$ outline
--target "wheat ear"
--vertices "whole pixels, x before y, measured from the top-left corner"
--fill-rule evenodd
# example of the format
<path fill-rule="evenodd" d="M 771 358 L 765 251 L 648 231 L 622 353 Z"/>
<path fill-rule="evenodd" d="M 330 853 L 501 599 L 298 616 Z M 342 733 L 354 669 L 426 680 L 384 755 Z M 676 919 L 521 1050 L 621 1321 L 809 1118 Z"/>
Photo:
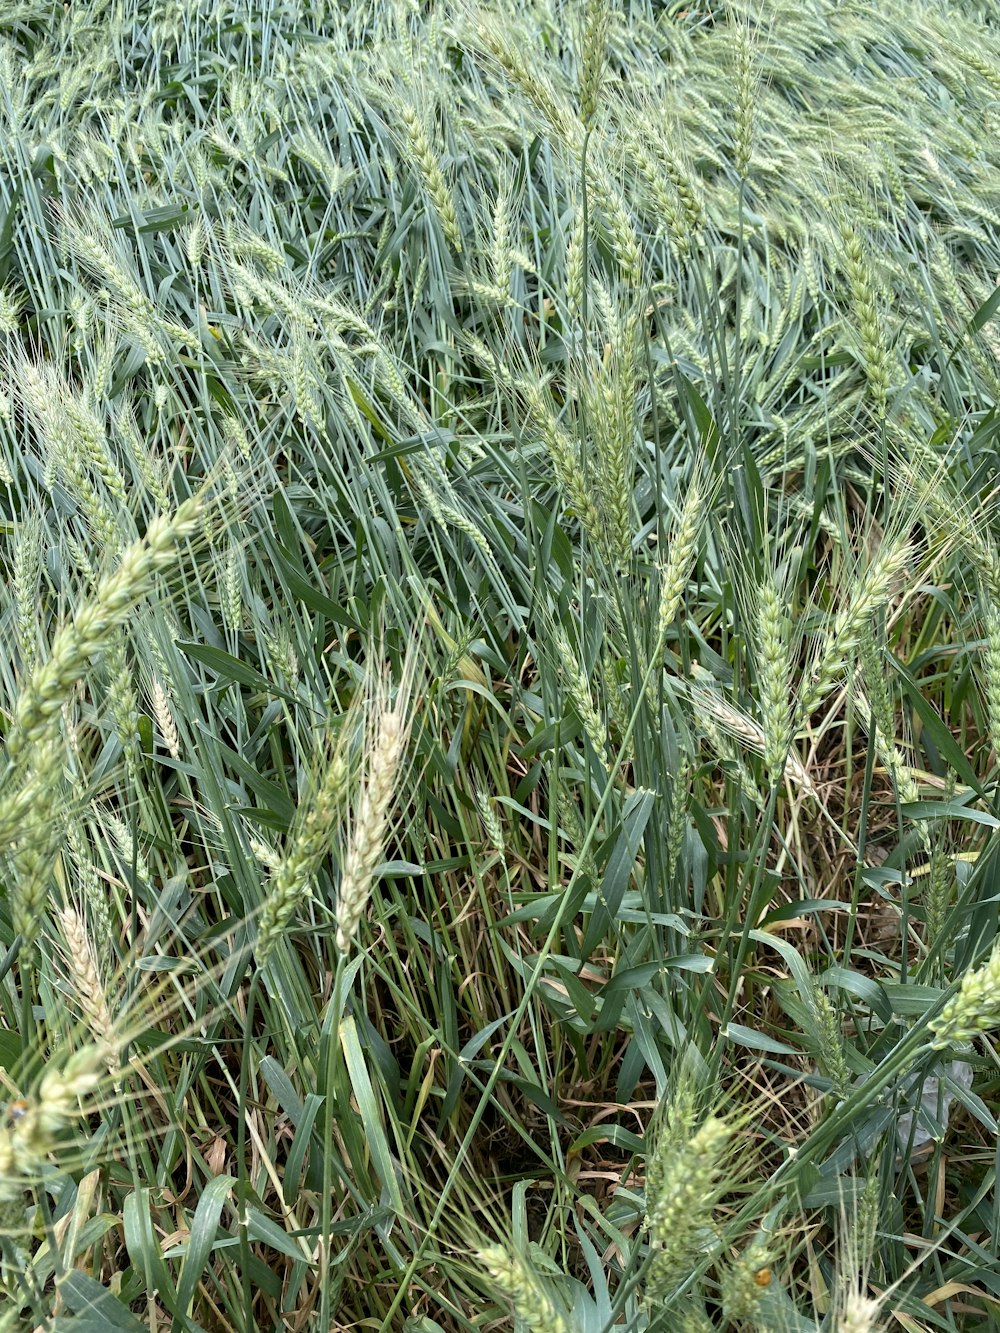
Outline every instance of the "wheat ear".
<path fill-rule="evenodd" d="M 398 702 L 396 707 L 384 709 L 378 716 L 368 757 L 367 772 L 353 820 L 350 838 L 344 861 L 337 907 L 337 947 L 343 955 L 348 952 L 370 897 L 375 873 L 383 853 L 389 818 L 394 801 L 397 781 L 407 742 L 408 722 L 403 708 Z"/>
<path fill-rule="evenodd" d="M 195 497 L 183 503 L 171 517 L 161 516 L 151 522 L 144 537 L 125 549 L 117 569 L 99 584 L 93 596 L 55 636 L 48 660 L 34 671 L 17 703 L 8 744 L 8 756 L 16 761 L 29 749 L 50 737 L 66 697 L 93 654 L 105 645 L 113 631 L 124 623 L 133 607 L 155 586 L 157 576 L 174 562 L 178 545 L 197 531 L 203 507 Z"/>

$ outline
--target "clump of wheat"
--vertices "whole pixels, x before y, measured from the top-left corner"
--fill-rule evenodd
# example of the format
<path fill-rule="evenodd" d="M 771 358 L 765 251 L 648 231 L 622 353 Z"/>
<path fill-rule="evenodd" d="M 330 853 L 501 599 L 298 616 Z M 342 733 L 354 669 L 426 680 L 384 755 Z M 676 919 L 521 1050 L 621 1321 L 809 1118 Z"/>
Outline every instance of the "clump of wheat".
<path fill-rule="evenodd" d="M 532 1333 L 570 1333 L 570 1325 L 566 1316 L 562 1313 L 527 1259 L 497 1245 L 479 1251 L 478 1258 L 480 1264 L 503 1297 L 511 1303 L 518 1318 L 524 1322 Z"/>

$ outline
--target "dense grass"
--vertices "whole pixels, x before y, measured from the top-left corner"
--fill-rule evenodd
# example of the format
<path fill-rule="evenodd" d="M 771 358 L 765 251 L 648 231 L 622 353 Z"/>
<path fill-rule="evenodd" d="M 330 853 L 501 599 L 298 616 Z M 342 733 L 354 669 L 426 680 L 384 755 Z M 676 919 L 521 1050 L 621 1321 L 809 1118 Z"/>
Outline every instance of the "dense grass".
<path fill-rule="evenodd" d="M 1000 255 L 1000 34 L 991 5 L 923 0 L 687 5 L 520 0 L 494 5 L 99 0 L 86 6 L 16 0 L 0 11 L 0 636 L 0 1101 L 0 1328 L 230 1330 L 610 1330 L 992 1330 L 1000 1320 L 995 1025 L 1000 1026 L 996 885 L 1000 735 L 1000 549 L 995 516 Z"/>

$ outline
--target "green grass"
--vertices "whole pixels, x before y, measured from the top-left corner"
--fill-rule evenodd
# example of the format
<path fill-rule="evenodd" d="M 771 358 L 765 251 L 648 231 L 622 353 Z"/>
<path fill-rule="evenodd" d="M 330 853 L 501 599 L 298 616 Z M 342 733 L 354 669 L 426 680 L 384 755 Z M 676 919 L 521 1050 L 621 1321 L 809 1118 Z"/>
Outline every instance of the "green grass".
<path fill-rule="evenodd" d="M 752 1330 L 762 1333 L 986 1332 L 1000 1321 L 996 910 L 1000 734 L 1000 547 L 996 511 L 1000 331 L 1000 29 L 991 5 L 910 0 L 699 5 L 515 0 L 499 5 L 97 0 L 88 6 L 13 0 L 0 14 L 0 908 L 0 1329 L 225 1331 Z"/>

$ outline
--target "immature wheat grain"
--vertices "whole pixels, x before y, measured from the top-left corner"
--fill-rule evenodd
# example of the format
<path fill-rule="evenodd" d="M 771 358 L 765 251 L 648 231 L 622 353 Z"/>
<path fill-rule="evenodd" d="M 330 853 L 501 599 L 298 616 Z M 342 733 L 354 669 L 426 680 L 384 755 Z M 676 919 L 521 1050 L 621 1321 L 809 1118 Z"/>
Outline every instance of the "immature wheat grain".
<path fill-rule="evenodd" d="M 989 739 L 996 760 L 1000 762 L 1000 609 L 992 596 L 987 595 L 984 615 L 983 690 L 985 698 Z"/>
<path fill-rule="evenodd" d="M 133 686 L 123 635 L 120 631 L 112 634 L 105 652 L 109 680 L 107 697 L 125 760 L 127 773 L 132 783 L 137 781 L 141 757 L 138 726 L 138 703 Z"/>
<path fill-rule="evenodd" d="M 947 1049 L 958 1043 L 964 1043 L 1000 1024 L 1000 946 L 996 946 L 988 961 L 977 969 L 966 972 L 957 991 L 947 1002 L 938 1016 L 931 1021 L 930 1028 L 933 1034 L 932 1047 L 939 1050 Z"/>
<path fill-rule="evenodd" d="M 801 726 L 819 704 L 843 669 L 847 659 L 856 649 L 864 629 L 877 609 L 888 599 L 894 582 L 913 556 L 913 545 L 904 537 L 896 537 L 882 547 L 856 581 L 843 607 L 836 615 L 832 626 L 821 642 L 809 677 L 800 696 L 796 727 Z"/>
<path fill-rule="evenodd" d="M 34 671 L 17 703 L 7 745 L 9 758 L 17 761 L 31 748 L 50 737 L 64 700 L 93 654 L 105 645 L 116 628 L 124 623 L 133 607 L 155 586 L 157 575 L 176 561 L 177 546 L 197 530 L 204 507 L 196 497 L 184 502 L 172 516 L 156 518 L 149 525 L 145 536 L 124 551 L 117 569 L 99 584 L 93 596 L 84 603 L 72 621 L 63 626 L 54 638 L 48 660 Z"/>
<path fill-rule="evenodd" d="M 698 664 L 693 664 L 696 684 L 692 690 L 692 698 L 702 724 L 714 723 L 748 747 L 763 755 L 767 739 L 763 728 L 754 720 L 719 695 L 718 691 L 699 683 L 710 678 Z M 791 748 L 786 757 L 784 772 L 810 794 L 815 794 L 815 789 L 809 776 L 795 751 Z"/>
<path fill-rule="evenodd" d="M 159 733 L 163 742 L 172 758 L 176 760 L 180 760 L 180 746 L 177 728 L 171 711 L 169 696 L 158 678 L 154 677 L 151 686 L 151 705 Z"/>
<path fill-rule="evenodd" d="M 878 1317 L 881 1307 L 881 1301 L 864 1296 L 860 1290 L 852 1288 L 847 1293 L 835 1318 L 832 1333 L 878 1333 Z"/>
<path fill-rule="evenodd" d="M 646 1301 L 651 1305 L 667 1297 L 687 1275 L 710 1239 L 712 1215 L 719 1196 L 727 1149 L 733 1132 L 730 1126 L 718 1118 L 709 1118 L 692 1131 L 685 1116 L 672 1116 L 665 1124 L 655 1143 L 647 1183 L 646 1220 L 652 1254 L 647 1280 Z"/>
<path fill-rule="evenodd" d="M 665 878 L 668 884 L 672 881 L 684 849 L 684 843 L 687 830 L 692 768 L 689 759 L 685 756 L 681 761 L 671 791 L 669 815 L 665 843 L 664 868 Z"/>
<path fill-rule="evenodd" d="M 349 775 L 348 759 L 344 743 L 338 743 L 323 771 L 314 793 L 299 809 L 288 848 L 276 867 L 258 922 L 256 955 L 259 966 L 263 967 L 286 931 L 299 904 L 310 891 L 311 881 L 328 850 Z"/>
<path fill-rule="evenodd" d="M 62 772 L 64 750 L 56 729 L 45 741 L 32 749 L 30 767 L 22 776 L 9 770 L 0 795 L 0 847 L 8 847 L 19 835 L 23 837 L 25 825 L 44 808 L 52 790 L 58 785 Z"/>
<path fill-rule="evenodd" d="M 943 845 L 934 846 L 931 856 L 925 904 L 926 930 L 926 942 L 930 946 L 940 938 L 946 926 L 957 883 L 955 859 Z M 936 963 L 939 970 L 943 964 L 940 957 Z"/>
<path fill-rule="evenodd" d="M 99 965 L 105 962 L 111 952 L 114 942 L 107 889 L 99 878 L 92 859 L 84 828 L 74 814 L 68 814 L 65 821 L 67 842 L 72 859 L 67 861 L 67 869 L 72 872 L 72 878 L 86 904 L 87 914 L 93 926 L 93 938 L 97 944 L 97 956 Z M 83 793 L 77 792 L 76 796 L 79 801 Z"/>
<path fill-rule="evenodd" d="M 348 952 L 371 894 L 374 875 L 383 854 L 389 816 L 396 794 L 396 786 L 408 736 L 408 722 L 402 706 L 398 702 L 396 708 L 380 710 L 375 719 L 375 729 L 367 757 L 366 773 L 360 798 L 353 813 L 351 834 L 344 860 L 337 907 L 337 947 L 343 955 Z"/>
<path fill-rule="evenodd" d="M 505 842 L 501 820 L 495 805 L 484 788 L 477 785 L 475 792 L 475 801 L 485 830 L 494 850 L 500 855 L 504 853 Z"/>
<path fill-rule="evenodd" d="M 66 968 L 72 987 L 74 998 L 89 1028 L 97 1050 L 101 1053 L 112 1076 L 116 1078 L 119 1071 L 118 1058 L 118 1043 L 112 1018 L 89 936 L 83 920 L 74 907 L 68 906 L 56 913 L 66 945 Z"/>
<path fill-rule="evenodd" d="M 17 636 L 23 673 L 30 673 L 34 667 L 37 656 L 38 633 L 37 610 L 40 600 L 40 585 L 42 570 L 43 527 L 37 514 L 28 514 L 19 526 L 13 548 L 13 587 L 17 617 Z"/>
<path fill-rule="evenodd" d="M 755 1240 L 743 1250 L 739 1257 L 727 1266 L 722 1276 L 721 1289 L 723 1309 L 727 1318 L 737 1326 L 754 1321 L 767 1291 L 773 1281 L 770 1269 L 776 1257 L 770 1247 L 763 1240 Z"/>
<path fill-rule="evenodd" d="M 852 1081 L 849 1067 L 846 1060 L 840 1015 L 824 990 L 815 984 L 811 997 L 811 1002 L 816 1029 L 817 1055 L 823 1071 L 830 1080 L 838 1099 L 843 1100 L 849 1096 Z"/>
<path fill-rule="evenodd" d="M 613 181 L 604 165 L 592 164 L 588 170 L 588 179 L 595 200 L 605 217 L 613 252 L 627 282 L 637 291 L 642 290 L 644 278 L 643 255 L 633 219 L 622 191 Z"/>
<path fill-rule="evenodd" d="M 29 814 L 25 824 L 20 828 L 20 838 L 13 855 L 13 874 L 8 891 L 12 922 L 15 933 L 21 937 L 23 952 L 30 955 L 41 931 L 50 885 L 50 874 L 56 839 L 51 826 L 42 820 L 38 810 L 34 809 Z"/>
<path fill-rule="evenodd" d="M 702 494 L 698 479 L 694 478 L 688 487 L 683 507 L 670 541 L 667 563 L 662 567 L 656 627 L 656 642 L 654 662 L 661 659 L 669 631 L 681 606 L 695 556 L 705 516 L 702 500 Z"/>
<path fill-rule="evenodd" d="M 430 139 L 418 113 L 404 98 L 400 98 L 393 107 L 405 131 L 413 157 L 445 236 L 456 252 L 462 249 L 462 238 L 453 197 Z"/>
<path fill-rule="evenodd" d="M 587 736 L 598 756 L 603 756 L 607 740 L 607 728 L 594 704 L 588 679 L 576 656 L 567 636 L 561 627 L 556 627 L 555 635 L 559 669 L 565 683 L 567 691 Z"/>
<path fill-rule="evenodd" d="M 518 1318 L 524 1322 L 532 1333 L 570 1333 L 570 1326 L 566 1318 L 559 1310 L 527 1260 L 498 1246 L 482 1249 L 478 1255 L 479 1262 L 504 1297 L 511 1302 Z"/>
<path fill-rule="evenodd" d="M 599 106 L 607 59 L 606 45 L 610 18 L 610 5 L 607 0 L 585 0 L 579 83 L 580 117 L 584 127 L 588 129 L 592 125 Z"/>
<path fill-rule="evenodd" d="M 19 293 L 10 292 L 6 287 L 0 287 L 0 333 L 7 334 L 15 334 L 20 327 L 21 319 L 21 313 L 26 303 L 24 297 Z"/>
<path fill-rule="evenodd" d="M 583 389 L 582 397 L 587 404 L 587 415 L 593 426 L 597 458 L 595 488 L 602 515 L 607 555 L 612 567 L 619 570 L 626 567 L 631 556 L 632 536 L 632 501 L 634 462 L 634 386 L 627 386 L 624 376 L 624 358 L 614 357 L 611 372 Z"/>
<path fill-rule="evenodd" d="M 787 620 L 773 575 L 767 572 L 757 590 L 757 640 L 755 648 L 764 739 L 763 753 L 765 769 L 771 782 L 777 783 L 784 773 L 792 735 L 792 711 Z"/>
<path fill-rule="evenodd" d="M 848 276 L 859 333 L 862 359 L 879 421 L 886 420 L 890 372 L 889 352 L 883 335 L 876 294 L 875 284 L 861 238 L 851 223 L 845 220 L 841 225 L 844 265 Z"/>
<path fill-rule="evenodd" d="M 602 515 L 593 498 L 592 489 L 583 471 L 577 445 L 559 423 L 538 387 L 522 382 L 519 386 L 525 394 L 532 417 L 550 456 L 557 479 L 563 487 L 587 534 L 601 551 L 604 546 L 604 529 Z"/>
<path fill-rule="evenodd" d="M 735 94 L 734 117 L 735 139 L 735 165 L 741 180 L 746 178 L 750 165 L 754 141 L 756 93 L 752 41 L 749 28 L 746 22 L 737 24 L 735 62 Z"/>
<path fill-rule="evenodd" d="M 565 142 L 575 145 L 579 136 L 579 126 L 574 127 L 571 112 L 564 102 L 560 103 L 559 97 L 553 85 L 542 71 L 529 65 L 522 49 L 500 25 L 482 18 L 477 24 L 476 36 L 482 48 L 492 56 L 507 75 L 540 114 L 548 129 Z"/>
<path fill-rule="evenodd" d="M 877 1165 L 870 1165 L 869 1172 L 859 1198 L 848 1251 L 852 1265 L 862 1272 L 870 1271 L 874 1256 L 881 1217 L 880 1208 L 880 1179 Z"/>
<path fill-rule="evenodd" d="M 72 1119 L 81 1101 L 92 1096 L 98 1090 L 107 1061 L 106 1053 L 95 1047 L 86 1047 L 72 1055 L 61 1067 L 49 1067 L 43 1075 L 37 1089 L 24 1101 L 17 1119 L 10 1125 L 0 1125 L 0 1201 L 16 1200 L 24 1189 L 41 1170 L 58 1134 Z"/>

